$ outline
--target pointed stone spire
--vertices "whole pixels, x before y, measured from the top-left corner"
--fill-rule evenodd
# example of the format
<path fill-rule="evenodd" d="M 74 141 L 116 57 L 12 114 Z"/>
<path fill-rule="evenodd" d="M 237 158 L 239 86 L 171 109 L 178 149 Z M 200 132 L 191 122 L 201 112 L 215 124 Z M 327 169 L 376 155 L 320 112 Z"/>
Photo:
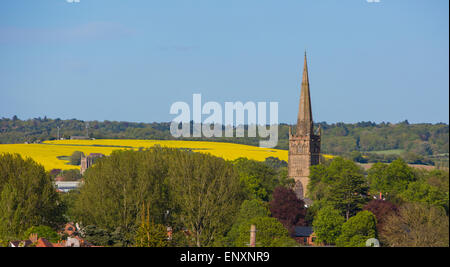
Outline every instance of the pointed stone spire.
<path fill-rule="evenodd" d="M 297 124 L 297 136 L 302 135 L 313 135 L 313 122 L 311 104 L 308 73 L 307 63 L 306 52 L 305 50 L 304 63 L 304 67 L 301 88 L 301 92 L 299 108 Z"/>

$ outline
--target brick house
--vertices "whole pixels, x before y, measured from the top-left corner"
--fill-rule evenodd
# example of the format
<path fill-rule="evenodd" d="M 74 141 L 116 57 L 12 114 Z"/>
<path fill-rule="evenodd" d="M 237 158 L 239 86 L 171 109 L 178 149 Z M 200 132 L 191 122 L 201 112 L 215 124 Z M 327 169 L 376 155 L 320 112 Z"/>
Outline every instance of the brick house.
<path fill-rule="evenodd" d="M 313 228 L 309 226 L 298 226 L 296 227 L 295 228 L 295 235 L 294 239 L 299 243 L 303 245 L 310 246 L 318 245 L 315 242 L 316 237 L 314 233 Z"/>

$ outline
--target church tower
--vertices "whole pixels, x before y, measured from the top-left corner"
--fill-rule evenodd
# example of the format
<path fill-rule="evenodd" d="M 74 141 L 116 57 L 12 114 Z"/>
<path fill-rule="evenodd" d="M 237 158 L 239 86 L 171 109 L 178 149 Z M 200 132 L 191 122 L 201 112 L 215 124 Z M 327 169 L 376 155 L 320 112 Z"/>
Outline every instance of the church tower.
<path fill-rule="evenodd" d="M 296 130 L 293 132 L 291 128 L 289 130 L 289 147 L 288 170 L 288 177 L 295 179 L 295 184 L 294 191 L 300 199 L 306 199 L 307 187 L 309 180 L 309 166 L 319 164 L 320 154 L 320 145 L 321 139 L 320 126 L 316 135 L 314 132 L 310 93 L 308 73 L 306 54 L 305 52 L 303 73 L 300 99 Z"/>

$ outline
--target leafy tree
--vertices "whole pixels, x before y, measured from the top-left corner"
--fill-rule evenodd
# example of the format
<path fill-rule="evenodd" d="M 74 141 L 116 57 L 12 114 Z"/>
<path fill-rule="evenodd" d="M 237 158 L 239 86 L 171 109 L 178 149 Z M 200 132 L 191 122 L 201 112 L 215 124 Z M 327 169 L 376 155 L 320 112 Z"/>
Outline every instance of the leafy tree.
<path fill-rule="evenodd" d="M 31 234 L 37 234 L 38 238 L 44 238 L 53 243 L 59 242 L 60 238 L 60 237 L 57 232 L 52 229 L 51 227 L 43 225 L 39 225 L 41 226 L 33 226 L 27 229 L 24 233 L 22 239 L 25 240 L 29 238 Z"/>
<path fill-rule="evenodd" d="M 81 157 L 84 156 L 84 153 L 80 151 L 74 151 L 70 157 L 70 161 L 69 159 L 71 165 L 80 165 L 81 163 Z"/>
<path fill-rule="evenodd" d="M 252 175 L 242 175 L 241 178 L 241 182 L 246 193 L 249 199 L 254 198 L 263 200 L 267 200 L 269 195 L 264 187 L 262 186 L 260 178 L 256 176 Z"/>
<path fill-rule="evenodd" d="M 258 198 L 265 201 L 269 201 L 269 196 L 271 195 L 273 190 L 278 183 L 277 175 L 276 171 L 267 165 L 262 162 L 259 162 L 254 160 L 250 160 L 246 158 L 237 158 L 233 163 L 239 175 L 241 183 L 243 187 L 248 199 L 254 198 Z"/>
<path fill-rule="evenodd" d="M 361 210 L 362 207 L 367 201 L 368 186 L 367 186 L 364 178 L 360 171 L 356 171 L 351 169 L 342 169 L 339 174 L 336 175 L 337 179 L 332 185 L 330 189 L 330 194 L 328 198 L 331 205 L 333 205 L 336 209 L 340 210 L 344 213 L 347 220 L 358 211 Z"/>
<path fill-rule="evenodd" d="M 310 167 L 310 171 L 308 187 L 308 196 L 315 201 L 320 201 L 318 200 L 326 199 L 329 194 L 330 185 L 333 181 L 329 176 L 328 166 L 324 164 L 319 164 Z"/>
<path fill-rule="evenodd" d="M 188 228 L 196 240 L 196 246 L 207 246 L 212 245 L 215 239 L 223 236 L 231 227 L 234 217 L 238 211 L 242 197 L 242 192 L 240 187 L 239 178 L 235 171 L 232 164 L 220 158 L 211 156 L 206 154 L 185 152 L 178 152 L 176 157 L 171 158 L 171 163 L 173 167 L 169 168 L 168 178 L 169 186 L 174 203 L 177 219 L 181 225 Z"/>
<path fill-rule="evenodd" d="M 150 223 L 150 217 L 149 213 L 145 211 L 143 206 L 143 211 L 141 215 L 142 219 L 141 224 L 136 233 L 135 240 L 135 246 L 140 247 L 168 247 L 168 239 L 167 230 L 164 226 L 160 224 L 156 224 L 152 221 Z"/>
<path fill-rule="evenodd" d="M 74 169 L 68 169 L 70 170 L 66 170 L 62 171 L 60 175 L 64 178 L 64 181 L 77 181 L 81 179 L 82 177 L 80 170 Z"/>
<path fill-rule="evenodd" d="M 341 215 L 339 211 L 334 209 L 331 207 L 325 207 L 319 211 L 313 222 L 313 226 L 314 232 L 317 237 L 317 241 L 326 244 L 335 244 L 336 240 L 341 233 L 341 229 L 346 219 Z"/>
<path fill-rule="evenodd" d="M 195 235 L 197 245 L 210 245 L 216 237 L 223 236 L 230 228 L 235 214 L 240 204 L 242 197 L 239 181 L 232 164 L 222 159 L 204 154 L 159 147 L 154 147 L 148 150 L 134 151 L 115 151 L 108 157 L 94 165 L 85 173 L 85 183 L 80 189 L 80 193 L 77 197 L 73 213 L 77 220 L 87 225 L 95 225 L 110 232 L 119 227 L 125 232 L 134 234 L 140 224 L 139 220 L 140 206 L 136 203 L 146 203 L 149 207 L 149 214 L 156 224 L 170 225 L 175 229 L 186 227 L 191 234 Z"/>
<path fill-rule="evenodd" d="M 400 193 L 407 189 L 409 183 L 417 180 L 417 176 L 413 169 L 406 164 L 402 159 L 398 159 L 389 164 L 376 163 L 369 169 L 367 178 L 369 182 L 370 188 L 371 193 L 376 194 L 379 192 L 381 192 L 389 198 L 395 201 Z"/>
<path fill-rule="evenodd" d="M 347 153 L 345 158 L 347 158 L 355 162 L 363 163 L 367 163 L 368 161 L 363 155 L 360 151 L 353 151 L 349 153 Z"/>
<path fill-rule="evenodd" d="M 142 225 L 138 228 L 135 241 L 135 245 L 138 247 L 168 247 L 167 232 L 166 227 L 160 224 L 156 224 L 153 222 L 149 222 Z"/>
<path fill-rule="evenodd" d="M 126 231 L 121 227 L 120 226 L 110 233 L 110 239 L 113 247 L 127 247 L 132 246 L 132 245 L 134 241 L 134 236 L 132 236 L 132 233 Z"/>
<path fill-rule="evenodd" d="M 274 169 L 278 169 L 289 166 L 288 165 L 287 162 L 276 157 L 267 157 L 264 162 L 267 165 Z"/>
<path fill-rule="evenodd" d="M 324 200 L 317 200 L 313 202 L 307 209 L 305 217 L 305 221 L 307 225 L 312 225 L 314 220 L 317 215 L 319 211 L 325 207 L 330 206 L 330 204 Z"/>
<path fill-rule="evenodd" d="M 361 211 L 351 218 L 346 222 L 342 226 L 342 231 L 340 236 L 336 240 L 336 245 L 342 247 L 364 247 L 368 239 L 377 237 L 376 228 L 376 219 L 374 215 L 368 211 Z"/>
<path fill-rule="evenodd" d="M 308 186 L 309 196 L 316 201 L 318 200 L 327 205 L 331 205 L 336 209 L 340 210 L 347 220 L 353 215 L 357 213 L 368 200 L 367 196 L 368 192 L 368 186 L 364 177 L 362 169 L 353 162 L 339 157 L 337 157 L 328 163 L 316 165 L 311 167 L 310 182 Z"/>
<path fill-rule="evenodd" d="M 72 213 L 76 220 L 86 225 L 95 225 L 110 232 L 114 231 L 117 227 L 121 227 L 122 231 L 133 234 L 139 224 L 140 203 L 151 203 L 149 211 L 156 224 L 169 220 L 166 215 L 169 209 L 168 190 L 165 180 L 169 166 L 169 157 L 179 152 L 173 149 L 164 149 L 156 147 L 145 151 L 115 151 L 108 157 L 89 168 L 85 175 L 85 181 L 76 200 Z"/>
<path fill-rule="evenodd" d="M 401 197 L 405 200 L 409 202 L 419 202 L 431 205 L 444 207 L 448 214 L 449 198 L 449 193 L 444 191 L 439 190 L 438 188 L 433 186 L 429 184 L 425 181 L 416 181 L 409 184 L 406 190 L 402 192 Z"/>
<path fill-rule="evenodd" d="M 270 211 L 273 217 L 277 218 L 284 226 L 288 230 L 291 235 L 294 234 L 295 226 L 306 226 L 305 218 L 306 214 L 306 209 L 302 200 L 298 199 L 294 191 L 288 188 L 280 186 L 280 187 L 275 188 L 272 199 L 269 204 L 270 206 Z"/>
<path fill-rule="evenodd" d="M 283 186 L 289 188 L 293 188 L 295 184 L 295 179 L 288 177 L 288 169 L 287 167 L 283 167 L 277 170 L 277 180 L 276 184 L 280 186 Z"/>
<path fill-rule="evenodd" d="M 52 180 L 49 174 L 44 169 L 44 167 L 35 162 L 31 158 L 23 159 L 19 154 L 0 154 L 0 239 L 16 239 L 22 237 L 26 229 L 32 226 L 39 225 L 44 225 L 56 228 L 64 222 L 63 213 L 65 208 L 60 202 Z"/>
<path fill-rule="evenodd" d="M 399 208 L 398 214 L 391 214 L 386 220 L 383 230 L 380 235 L 382 241 L 392 247 L 434 247 L 449 246 L 449 219 L 443 208 L 431 206 L 425 204 L 415 203 L 407 203 Z"/>
<path fill-rule="evenodd" d="M 370 190 L 373 195 L 377 195 L 380 191 L 381 192 L 385 194 L 389 191 L 391 186 L 389 183 L 387 173 L 388 164 L 380 163 L 374 163 L 368 171 L 368 176 L 367 178 L 370 186 Z"/>
<path fill-rule="evenodd" d="M 126 247 L 131 246 L 134 241 L 134 233 L 132 230 L 133 237 L 130 232 L 125 232 L 122 227 L 118 227 L 112 231 L 92 225 L 88 225 L 81 228 L 80 234 L 84 239 L 94 245 L 101 246 Z"/>
<path fill-rule="evenodd" d="M 236 222 L 239 223 L 258 217 L 265 216 L 270 216 L 271 214 L 266 202 L 264 202 L 258 199 L 253 199 L 251 200 L 245 200 L 241 205 L 239 213 Z"/>
<path fill-rule="evenodd" d="M 235 242 L 239 235 L 239 228 L 243 223 L 253 219 L 257 217 L 266 217 L 270 216 L 270 211 L 268 207 L 267 208 L 267 203 L 261 200 L 257 199 L 252 199 L 250 200 L 245 200 L 241 205 L 239 212 L 233 225 L 231 229 L 227 234 L 227 236 L 215 242 L 215 246 L 234 246 Z"/>
<path fill-rule="evenodd" d="M 449 191 L 449 171 L 447 170 L 439 170 L 435 169 L 433 170 L 428 172 L 426 171 L 420 174 L 424 176 L 423 180 L 424 178 L 429 184 L 438 188 L 444 191 Z"/>
<path fill-rule="evenodd" d="M 79 193 L 79 189 L 74 189 L 59 195 L 60 199 L 61 206 L 63 206 L 65 211 L 63 215 L 65 221 L 67 222 L 71 222 L 76 221 L 77 216 L 76 212 L 78 212 L 75 207 Z"/>
<path fill-rule="evenodd" d="M 406 162 L 412 164 L 421 164 L 432 165 L 432 162 L 428 160 L 423 156 L 410 151 L 403 153 L 401 158 Z"/>
<path fill-rule="evenodd" d="M 289 236 L 287 229 L 275 218 L 267 217 L 257 217 L 252 219 L 241 224 L 239 228 L 239 236 L 237 240 L 235 245 L 238 247 L 244 247 L 249 246 L 250 238 L 250 228 L 252 224 L 256 226 L 256 246 L 259 247 L 292 246 L 296 245 Z"/>
<path fill-rule="evenodd" d="M 436 170 L 430 171 L 419 171 L 418 174 L 419 178 L 415 181 L 408 184 L 407 189 L 400 194 L 400 197 L 404 200 L 408 202 L 418 202 L 431 205 L 443 207 L 446 211 L 447 215 L 449 210 L 449 175 L 448 171 Z"/>
<path fill-rule="evenodd" d="M 184 230 L 180 230 L 173 233 L 172 238 L 169 243 L 169 246 L 174 247 L 195 247 L 195 240 L 190 233 Z M 223 237 L 219 237 L 214 241 L 213 246 L 220 247 L 224 246 L 221 244 L 226 244 L 227 248 L 229 245 L 227 244 L 228 240 L 222 240 Z"/>
<path fill-rule="evenodd" d="M 0 247 L 8 247 L 9 243 L 7 240 L 1 240 L 0 238 Z"/>
<path fill-rule="evenodd" d="M 81 232 L 81 236 L 87 241 L 97 246 L 110 246 L 113 244 L 110 233 L 107 229 L 101 228 L 94 225 L 86 225 L 88 226 L 82 228 Z"/>

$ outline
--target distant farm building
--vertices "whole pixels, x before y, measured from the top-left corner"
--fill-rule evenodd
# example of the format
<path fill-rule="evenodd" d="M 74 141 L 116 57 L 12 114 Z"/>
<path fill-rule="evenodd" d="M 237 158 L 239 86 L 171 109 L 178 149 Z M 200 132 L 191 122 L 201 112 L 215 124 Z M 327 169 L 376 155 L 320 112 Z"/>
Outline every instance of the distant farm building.
<path fill-rule="evenodd" d="M 90 139 L 89 136 L 72 136 L 71 135 L 70 140 L 88 140 Z"/>
<path fill-rule="evenodd" d="M 58 191 L 61 192 L 67 192 L 71 190 L 75 189 L 79 187 L 81 182 L 79 181 L 60 181 L 56 180 L 55 183 L 55 185 Z"/>

